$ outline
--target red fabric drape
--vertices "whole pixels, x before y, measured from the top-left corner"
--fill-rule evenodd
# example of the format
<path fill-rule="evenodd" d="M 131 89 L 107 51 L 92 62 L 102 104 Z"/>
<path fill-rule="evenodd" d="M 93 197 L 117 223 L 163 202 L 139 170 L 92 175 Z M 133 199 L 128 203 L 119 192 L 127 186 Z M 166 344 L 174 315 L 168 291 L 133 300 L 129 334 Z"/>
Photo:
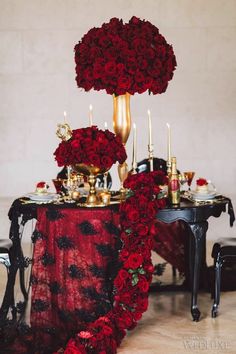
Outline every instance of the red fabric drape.
<path fill-rule="evenodd" d="M 35 328 L 40 327 L 57 328 L 65 338 L 70 336 L 73 331 L 77 332 L 83 322 L 88 322 L 108 311 L 111 305 L 111 276 L 109 268 L 116 257 L 115 244 L 118 240 L 116 229 L 119 225 L 119 214 L 107 208 L 97 209 L 67 209 L 49 210 L 45 207 L 38 209 L 38 219 L 34 235 L 36 239 L 33 258 L 32 279 L 31 326 Z"/>
<path fill-rule="evenodd" d="M 174 267 L 181 273 L 184 274 L 186 270 L 187 260 L 187 251 L 186 253 L 188 238 L 188 230 L 185 223 L 181 221 L 176 221 L 170 224 L 163 223 L 157 220 L 156 223 L 157 233 L 154 237 L 153 244 L 153 250 Z"/>

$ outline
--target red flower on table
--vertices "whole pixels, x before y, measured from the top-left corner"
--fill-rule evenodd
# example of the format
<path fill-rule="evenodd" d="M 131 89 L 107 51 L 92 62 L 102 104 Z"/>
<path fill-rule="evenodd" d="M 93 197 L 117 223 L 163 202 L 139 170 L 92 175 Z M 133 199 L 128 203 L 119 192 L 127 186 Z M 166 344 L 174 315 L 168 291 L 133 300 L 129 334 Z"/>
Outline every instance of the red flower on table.
<path fill-rule="evenodd" d="M 49 188 L 49 187 L 46 182 L 42 181 L 37 183 L 36 188 Z"/>
<path fill-rule="evenodd" d="M 72 135 L 70 139 L 66 141 L 62 141 L 57 148 L 54 153 L 58 166 L 67 166 L 82 163 L 95 166 L 103 170 L 109 170 L 113 164 L 117 162 L 122 163 L 126 160 L 127 157 L 125 149 L 121 141 L 120 137 L 107 130 L 103 131 L 94 126 L 91 127 L 78 129 L 72 131 Z"/>
<path fill-rule="evenodd" d="M 199 178 L 198 180 L 197 178 L 196 184 L 199 186 L 208 185 L 208 183 L 206 179 L 204 178 Z"/>
<path fill-rule="evenodd" d="M 176 60 L 172 46 L 168 44 L 164 37 L 159 33 L 159 29 L 149 22 L 133 16 L 127 24 L 117 18 L 112 18 L 109 23 L 105 23 L 99 28 L 93 28 L 86 33 L 81 40 L 75 47 L 76 79 L 77 85 L 87 91 L 93 88 L 97 90 L 105 89 L 108 94 L 113 94 L 120 95 L 127 92 L 131 94 L 142 93 L 148 90 L 150 93 L 157 94 L 165 91 L 176 67 Z"/>
<path fill-rule="evenodd" d="M 142 265 L 143 259 L 142 255 L 141 255 L 137 253 L 132 253 L 124 264 L 125 268 L 130 269 L 135 269 Z"/>

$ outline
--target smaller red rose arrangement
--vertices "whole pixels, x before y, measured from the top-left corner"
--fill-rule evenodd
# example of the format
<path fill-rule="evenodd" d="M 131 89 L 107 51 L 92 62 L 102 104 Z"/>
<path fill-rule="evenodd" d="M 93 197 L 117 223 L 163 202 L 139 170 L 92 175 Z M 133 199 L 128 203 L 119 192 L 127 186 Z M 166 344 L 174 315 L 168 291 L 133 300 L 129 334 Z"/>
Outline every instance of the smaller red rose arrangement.
<path fill-rule="evenodd" d="M 204 178 L 200 178 L 196 180 L 196 182 L 197 186 L 201 186 L 208 185 L 208 183 L 206 179 Z"/>
<path fill-rule="evenodd" d="M 176 67 L 176 60 L 172 46 L 168 44 L 164 37 L 159 33 L 159 29 L 149 22 L 133 16 L 128 23 L 123 23 L 122 19 L 112 18 L 109 23 L 105 23 L 99 28 L 92 28 L 85 34 L 80 42 L 75 47 L 76 78 L 77 86 L 83 88 L 86 92 L 93 88 L 98 91 L 105 89 L 108 94 L 122 95 L 127 92 L 132 95 L 136 93 L 140 94 L 148 90 L 149 93 L 158 94 L 165 92 L 169 81 L 173 78 L 173 73 Z"/>
<path fill-rule="evenodd" d="M 58 166 L 67 166 L 82 163 L 88 165 L 92 165 L 99 168 L 104 171 L 109 170 L 114 163 L 118 162 L 122 164 L 126 159 L 127 157 L 125 149 L 119 136 L 117 136 L 108 130 L 103 131 L 94 126 L 90 127 L 77 129 L 72 131 L 72 135 L 70 139 L 66 141 L 62 141 L 57 148 L 54 153 Z"/>
<path fill-rule="evenodd" d="M 73 354 L 115 354 L 127 330 L 133 329 L 137 324 L 148 307 L 148 292 L 154 269 L 151 259 L 151 252 L 153 245 L 153 237 L 157 234 L 156 217 L 157 211 L 165 206 L 165 199 L 162 199 L 159 185 L 163 185 L 167 184 L 167 179 L 163 172 L 158 171 L 147 173 L 142 173 L 129 176 L 124 183 L 124 187 L 130 190 L 128 199 L 120 205 L 121 238 L 123 246 L 120 252 L 118 261 L 122 264 L 114 281 L 114 300 L 113 309 L 104 316 L 100 317 L 93 322 L 88 324 L 86 328 L 78 333 L 74 338 L 70 339 L 64 351 L 59 351 L 56 353 Z"/>

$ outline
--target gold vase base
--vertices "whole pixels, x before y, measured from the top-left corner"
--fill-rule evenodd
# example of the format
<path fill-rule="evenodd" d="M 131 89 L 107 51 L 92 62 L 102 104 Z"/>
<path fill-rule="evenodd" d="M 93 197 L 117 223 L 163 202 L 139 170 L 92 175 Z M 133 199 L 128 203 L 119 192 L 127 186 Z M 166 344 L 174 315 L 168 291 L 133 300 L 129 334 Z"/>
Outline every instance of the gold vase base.
<path fill-rule="evenodd" d="M 119 190 L 119 194 L 116 195 L 112 197 L 114 201 L 115 200 L 124 201 L 126 199 L 128 192 L 128 190 L 124 188 L 122 188 Z"/>
<path fill-rule="evenodd" d="M 85 201 L 84 206 L 89 207 L 102 207 L 110 205 L 111 201 L 111 195 L 109 191 L 105 191 L 105 190 L 97 194 L 88 195 L 86 202 Z"/>

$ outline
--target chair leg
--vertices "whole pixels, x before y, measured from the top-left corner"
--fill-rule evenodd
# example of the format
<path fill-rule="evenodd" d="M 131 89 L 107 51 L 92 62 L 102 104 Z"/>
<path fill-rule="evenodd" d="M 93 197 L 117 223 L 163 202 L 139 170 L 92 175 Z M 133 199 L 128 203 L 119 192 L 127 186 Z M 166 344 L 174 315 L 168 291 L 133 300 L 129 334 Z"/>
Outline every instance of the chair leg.
<path fill-rule="evenodd" d="M 177 275 L 176 269 L 173 265 L 172 267 L 172 275 L 175 279 L 176 277 L 176 273 Z"/>
<path fill-rule="evenodd" d="M 223 262 L 219 254 L 217 255 L 217 259 L 215 263 L 215 285 L 214 302 L 212 308 L 212 318 L 214 318 L 217 316 L 218 312 L 218 308 L 220 301 L 220 296 L 221 278 L 221 271 Z"/>

